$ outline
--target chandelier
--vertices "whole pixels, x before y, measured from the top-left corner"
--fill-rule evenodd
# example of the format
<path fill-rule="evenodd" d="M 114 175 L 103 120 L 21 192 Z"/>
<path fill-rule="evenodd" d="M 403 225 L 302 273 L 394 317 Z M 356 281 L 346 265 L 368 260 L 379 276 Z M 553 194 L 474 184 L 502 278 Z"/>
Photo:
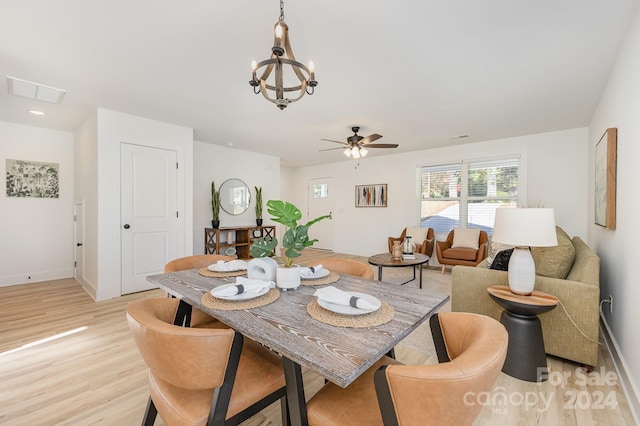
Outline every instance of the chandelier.
<path fill-rule="evenodd" d="M 354 146 L 346 148 L 343 152 L 347 158 L 352 157 L 355 159 L 361 158 L 366 156 L 368 152 L 366 148 L 355 145 Z"/>
<path fill-rule="evenodd" d="M 312 95 L 317 84 L 314 74 L 314 64 L 310 61 L 308 67 L 296 60 L 289 41 L 288 27 L 284 20 L 284 2 L 280 0 L 280 17 L 274 28 L 274 42 L 271 57 L 258 63 L 254 60 L 251 64 L 252 70 L 252 78 L 249 83 L 253 88 L 255 94 L 262 93 L 266 100 L 274 103 L 282 110 L 287 107 L 289 103 L 295 102 L 303 97 L 305 93 Z M 285 66 L 289 66 L 293 74 L 292 78 L 298 80 L 300 84 L 295 86 L 286 87 L 284 81 L 284 75 Z M 284 98 L 285 92 L 295 92 L 296 98 Z M 264 67 L 262 74 L 258 79 L 257 72 Z M 270 83 L 268 81 L 273 72 L 273 78 Z"/>

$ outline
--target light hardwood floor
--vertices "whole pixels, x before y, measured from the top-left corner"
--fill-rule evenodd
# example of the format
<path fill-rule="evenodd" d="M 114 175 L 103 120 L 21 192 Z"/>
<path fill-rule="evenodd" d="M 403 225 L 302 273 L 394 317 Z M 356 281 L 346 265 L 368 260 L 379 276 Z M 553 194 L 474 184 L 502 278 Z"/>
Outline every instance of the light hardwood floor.
<path fill-rule="evenodd" d="M 74 279 L 52 281 L 0 288 L 0 425 L 136 425 L 140 423 L 148 396 L 146 367 L 139 355 L 128 329 L 124 312 L 127 303 L 136 299 L 165 296 L 159 289 L 95 303 Z M 470 403 L 480 403 L 484 408 L 473 425 L 633 425 L 633 420 L 607 351 L 603 346 L 600 355 L 600 363 L 591 375 L 586 375 L 576 364 L 548 357 L 552 379 L 542 384 L 524 382 L 501 374 L 492 394 L 470 399 Z M 398 360 L 411 364 L 434 363 L 432 347 L 428 333 L 423 327 L 410 336 L 396 350 Z M 279 405 L 275 404 L 244 423 L 251 426 L 280 424 Z M 432 285 L 449 285 L 450 274 L 440 275 L 439 270 L 424 269 L 425 289 Z M 304 371 L 305 393 L 308 398 L 323 385 L 323 378 L 310 371 Z M 408 267 L 384 271 L 384 280 L 400 282 L 412 272 Z M 325 256 L 342 256 L 366 261 L 366 258 L 308 250 L 302 259 L 311 262 Z M 49 342 L 41 340 L 58 336 Z M 155 425 L 163 425 L 159 418 Z"/>

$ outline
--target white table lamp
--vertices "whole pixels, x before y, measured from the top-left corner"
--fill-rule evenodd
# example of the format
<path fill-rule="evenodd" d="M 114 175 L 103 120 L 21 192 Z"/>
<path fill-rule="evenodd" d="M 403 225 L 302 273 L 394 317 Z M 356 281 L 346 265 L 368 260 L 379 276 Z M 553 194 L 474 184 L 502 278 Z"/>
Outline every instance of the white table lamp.
<path fill-rule="evenodd" d="M 496 213 L 492 241 L 516 246 L 509 261 L 508 272 L 508 281 L 510 289 L 514 293 L 524 295 L 531 295 L 535 285 L 535 266 L 529 247 L 541 247 L 554 246 L 558 244 L 556 235 L 554 213 L 553 208 L 497 208 Z"/>

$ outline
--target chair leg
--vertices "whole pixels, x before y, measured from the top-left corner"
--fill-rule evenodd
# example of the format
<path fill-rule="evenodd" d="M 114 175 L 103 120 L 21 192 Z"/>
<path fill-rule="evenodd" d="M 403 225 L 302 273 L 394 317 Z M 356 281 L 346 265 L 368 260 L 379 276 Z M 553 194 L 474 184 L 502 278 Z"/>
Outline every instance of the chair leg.
<path fill-rule="evenodd" d="M 444 275 L 445 271 L 445 265 L 442 265 L 441 274 Z"/>
<path fill-rule="evenodd" d="M 142 426 L 153 426 L 154 423 L 157 415 L 157 410 L 151 398 L 152 397 L 149 397 L 147 406 L 144 417 L 142 422 Z"/>

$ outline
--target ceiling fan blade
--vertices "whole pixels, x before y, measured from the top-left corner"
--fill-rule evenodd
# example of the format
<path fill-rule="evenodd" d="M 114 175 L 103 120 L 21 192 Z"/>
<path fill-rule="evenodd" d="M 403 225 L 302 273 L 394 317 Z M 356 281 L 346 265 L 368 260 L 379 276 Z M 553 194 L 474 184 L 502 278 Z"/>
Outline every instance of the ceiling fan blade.
<path fill-rule="evenodd" d="M 322 149 L 318 151 L 320 152 L 324 151 L 337 150 L 343 150 L 346 148 L 339 147 L 338 148 L 334 148 Z"/>
<path fill-rule="evenodd" d="M 365 146 L 368 148 L 397 148 L 398 146 L 398 144 L 369 144 Z"/>
<path fill-rule="evenodd" d="M 344 145 L 349 145 L 346 142 L 338 141 L 327 139 L 321 139 L 319 140 L 326 141 L 336 143 L 338 143 Z"/>
<path fill-rule="evenodd" d="M 359 144 L 366 145 L 372 142 L 381 138 L 382 138 L 382 135 L 377 134 L 373 134 L 366 137 L 365 137 L 358 142 Z"/>

